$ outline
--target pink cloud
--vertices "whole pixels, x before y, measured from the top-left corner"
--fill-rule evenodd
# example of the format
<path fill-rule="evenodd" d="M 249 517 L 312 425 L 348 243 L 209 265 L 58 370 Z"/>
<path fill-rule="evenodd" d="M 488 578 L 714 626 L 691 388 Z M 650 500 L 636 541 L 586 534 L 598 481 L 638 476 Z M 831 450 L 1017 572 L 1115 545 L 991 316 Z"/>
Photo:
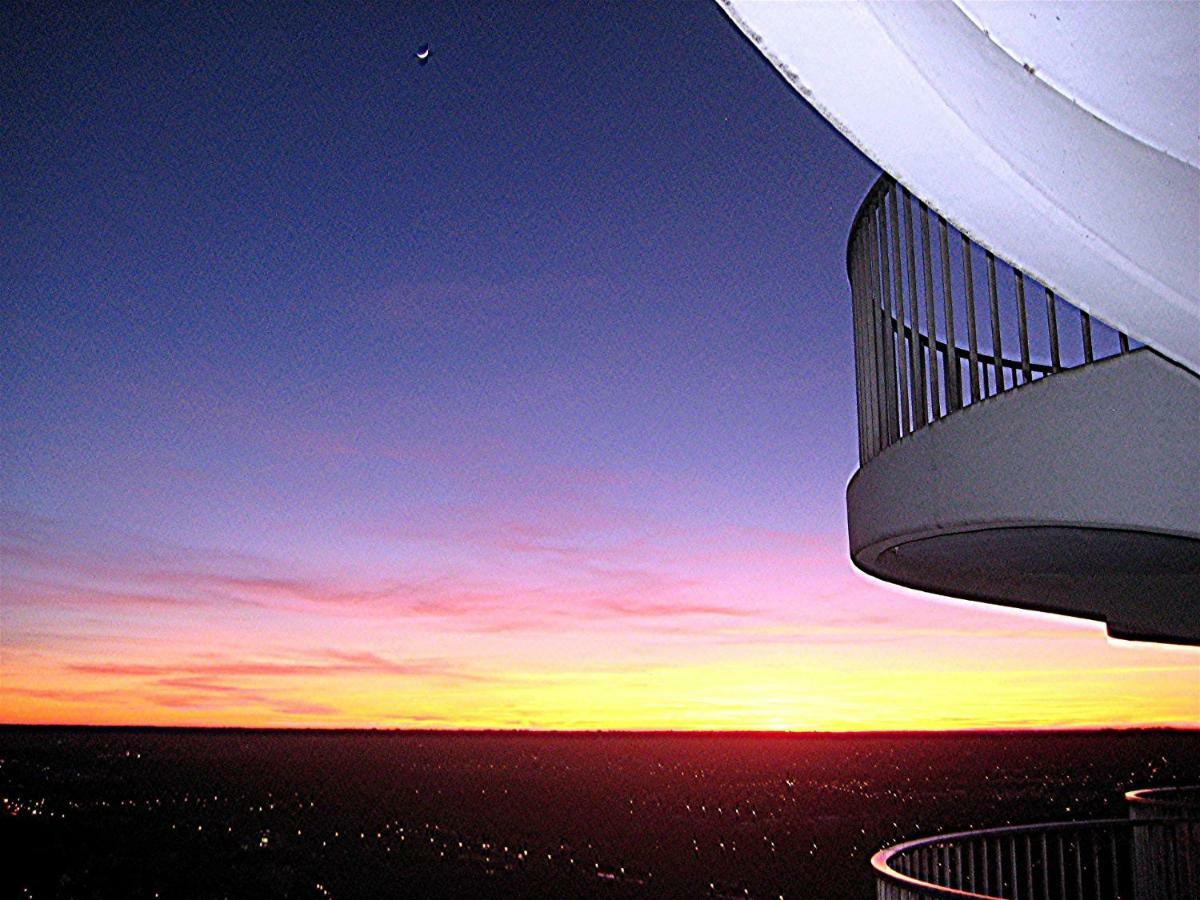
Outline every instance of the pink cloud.
<path fill-rule="evenodd" d="M 382 674 L 408 677 L 462 680 L 476 680 L 482 677 L 451 661 L 440 659 L 391 660 L 371 652 L 324 651 L 310 659 L 267 661 L 247 661 L 223 659 L 179 663 L 157 664 L 114 662 L 78 663 L 67 666 L 69 670 L 87 675 L 141 677 L 165 679 L 158 683 L 184 686 L 182 679 L 238 677 L 290 677 L 307 675 Z M 186 686 L 196 686 L 194 681 Z"/>

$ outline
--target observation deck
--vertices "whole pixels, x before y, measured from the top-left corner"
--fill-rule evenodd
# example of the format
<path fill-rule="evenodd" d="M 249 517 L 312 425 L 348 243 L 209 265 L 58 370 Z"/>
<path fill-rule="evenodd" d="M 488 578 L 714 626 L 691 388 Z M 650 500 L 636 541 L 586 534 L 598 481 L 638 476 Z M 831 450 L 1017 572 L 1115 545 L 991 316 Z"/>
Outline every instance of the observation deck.
<path fill-rule="evenodd" d="M 853 297 L 860 464 L 847 489 L 851 557 L 859 568 L 886 581 L 946 595 L 1104 620 L 1114 637 L 1200 644 L 1200 376 L 1100 322 L 978 245 L 887 175 L 866 196 L 851 230 L 847 262 Z"/>

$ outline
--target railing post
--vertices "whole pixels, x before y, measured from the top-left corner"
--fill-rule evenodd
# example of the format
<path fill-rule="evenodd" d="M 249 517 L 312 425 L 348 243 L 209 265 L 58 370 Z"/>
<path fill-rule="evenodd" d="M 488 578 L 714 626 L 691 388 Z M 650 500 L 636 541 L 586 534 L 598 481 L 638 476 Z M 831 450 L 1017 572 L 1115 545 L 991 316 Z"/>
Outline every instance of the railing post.
<path fill-rule="evenodd" d="M 1043 876 L 1043 900 L 1051 900 L 1050 879 L 1050 858 L 1046 834 L 1044 831 L 1041 835 L 1041 852 Z"/>
<path fill-rule="evenodd" d="M 939 383 L 937 352 L 937 336 L 933 279 L 929 211 L 924 203 L 920 201 L 919 205 L 927 328 L 928 364 L 930 407 L 931 421 L 941 417 L 941 394 Z"/>
<path fill-rule="evenodd" d="M 946 334 L 946 351 L 945 356 L 947 368 L 946 380 L 947 405 L 949 409 L 958 409 L 962 407 L 962 387 L 954 323 L 953 294 L 951 279 L 949 244 L 946 220 L 938 216 L 944 311 Z"/>
<path fill-rule="evenodd" d="M 980 842 L 981 846 L 982 859 L 983 893 L 990 893 L 990 872 L 988 848 L 988 842 L 985 836 Z"/>
<path fill-rule="evenodd" d="M 899 188 L 896 192 L 897 204 L 901 195 L 904 199 L 904 233 L 906 249 L 910 313 L 911 319 L 910 368 L 914 385 L 913 398 L 914 420 L 914 428 L 919 428 L 927 424 L 927 393 L 922 349 L 920 343 L 920 327 L 917 291 L 915 243 L 913 234 L 911 204 L 911 198 L 906 190 Z"/>
<path fill-rule="evenodd" d="M 1084 886 L 1083 863 L 1083 833 L 1077 829 L 1075 833 L 1076 877 L 1079 896 L 1083 897 L 1085 890 Z"/>
<path fill-rule="evenodd" d="M 995 393 L 1002 393 L 1006 388 L 1003 371 L 1002 343 L 996 278 L 995 257 L 989 250 L 986 255 L 990 321 L 993 351 L 993 361 L 995 380 Z"/>
<path fill-rule="evenodd" d="M 891 240 L 888 246 L 892 265 L 892 300 L 889 308 L 892 319 L 895 324 L 896 346 L 899 379 L 900 411 L 905 428 L 910 434 L 915 428 L 915 415 L 910 420 L 910 409 L 915 410 L 915 392 L 911 385 L 912 366 L 912 351 L 904 324 L 903 282 L 901 268 L 900 237 L 895 205 L 898 188 L 893 184 L 884 198 L 885 205 L 881 214 L 886 218 L 888 214 L 887 197 L 891 198 L 891 223 L 890 230 Z"/>
<path fill-rule="evenodd" d="M 868 220 L 867 240 L 868 250 L 869 290 L 867 311 L 871 364 L 869 370 L 872 374 L 871 380 L 871 408 L 868 416 L 871 426 L 871 442 L 872 458 L 885 447 L 882 435 L 881 409 L 883 400 L 881 394 L 882 386 L 881 343 L 879 319 L 881 298 L 880 289 L 880 269 L 881 261 L 878 256 L 878 231 L 874 218 Z"/>
<path fill-rule="evenodd" d="M 1025 834 L 1025 894 L 1029 900 L 1033 900 L 1033 841 L 1029 839 L 1031 835 Z"/>
<path fill-rule="evenodd" d="M 880 274 L 880 306 L 882 313 L 880 317 L 883 380 L 881 386 L 883 401 L 882 413 L 885 424 L 882 437 L 885 447 L 895 443 L 903 433 L 898 419 L 894 338 L 890 312 L 891 307 L 889 277 L 889 258 L 887 252 L 887 228 L 886 219 L 881 217 L 882 234 L 880 242 L 883 249 Z"/>
<path fill-rule="evenodd" d="M 1026 302 L 1024 286 L 1024 276 L 1020 270 L 1014 269 L 1018 312 L 1018 325 L 1021 368 L 1024 384 L 1029 383 L 1032 379 Z"/>
<path fill-rule="evenodd" d="M 1120 877 L 1119 858 L 1115 830 L 1109 830 L 1109 841 L 1111 857 L 1110 865 L 1113 890 L 1114 897 L 1122 895 L 1122 888 Z M 1132 834 L 1129 839 L 1132 841 Z"/>
<path fill-rule="evenodd" d="M 1061 359 L 1056 310 L 1056 299 L 1054 293 L 1047 287 L 1045 290 L 1048 328 L 1049 334 L 1052 371 L 1056 373 L 1061 371 Z"/>
<path fill-rule="evenodd" d="M 978 402 L 981 398 L 979 379 L 978 345 L 974 286 L 970 242 L 966 235 L 961 235 L 961 241 L 965 288 L 966 292 L 966 307 L 968 338 L 968 356 L 970 371 L 970 386 L 972 402 Z"/>
<path fill-rule="evenodd" d="M 856 383 L 858 412 L 860 466 L 870 460 L 868 414 L 871 405 L 868 370 L 866 306 L 869 287 L 864 271 L 866 236 L 861 226 L 853 240 L 851 255 L 851 271 L 852 315 L 855 345 Z"/>

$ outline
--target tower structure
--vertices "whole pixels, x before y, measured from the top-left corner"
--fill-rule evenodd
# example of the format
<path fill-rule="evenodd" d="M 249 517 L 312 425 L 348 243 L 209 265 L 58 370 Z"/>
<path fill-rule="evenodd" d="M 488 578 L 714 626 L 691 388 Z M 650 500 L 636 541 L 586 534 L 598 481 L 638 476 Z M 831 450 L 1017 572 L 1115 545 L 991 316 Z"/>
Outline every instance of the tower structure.
<path fill-rule="evenodd" d="M 794 88 L 884 170 L 851 224 L 847 260 L 854 329 L 860 465 L 846 490 L 850 547 L 855 565 L 887 581 L 953 596 L 1101 619 L 1114 637 L 1200 644 L 1200 4 L 1058 2 L 787 3 L 721 0 L 727 14 Z M 873 859 L 879 898 L 1200 897 L 1200 788 L 1131 792 L 1129 819 L 1041 824 L 925 837 L 879 851 Z"/>

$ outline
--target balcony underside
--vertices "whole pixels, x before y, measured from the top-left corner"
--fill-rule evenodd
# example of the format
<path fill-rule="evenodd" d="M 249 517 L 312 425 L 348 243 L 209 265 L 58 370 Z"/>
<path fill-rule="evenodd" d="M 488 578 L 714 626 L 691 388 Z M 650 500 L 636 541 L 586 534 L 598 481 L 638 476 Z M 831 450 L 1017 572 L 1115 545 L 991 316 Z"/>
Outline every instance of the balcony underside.
<path fill-rule="evenodd" d="M 1112 636 L 1200 644 L 1200 378 L 1145 349 L 1045 378 L 964 408 L 902 439 L 865 464 L 852 479 L 847 494 L 852 558 L 861 569 L 884 580 L 946 595 L 1104 620 Z"/>

